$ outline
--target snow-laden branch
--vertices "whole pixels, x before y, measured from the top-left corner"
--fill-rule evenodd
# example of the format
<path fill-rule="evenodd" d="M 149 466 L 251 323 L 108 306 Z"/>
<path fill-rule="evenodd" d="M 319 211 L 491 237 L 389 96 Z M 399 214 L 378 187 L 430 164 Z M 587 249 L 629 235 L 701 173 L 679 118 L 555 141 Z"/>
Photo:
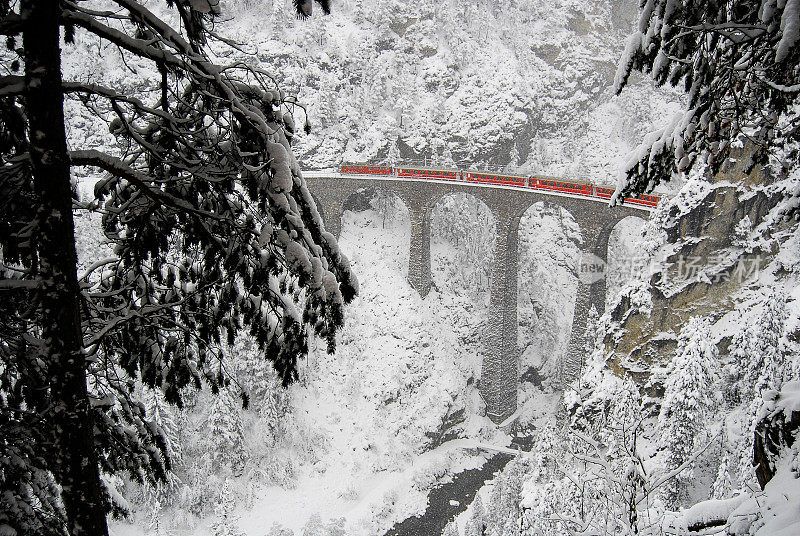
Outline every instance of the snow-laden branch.
<path fill-rule="evenodd" d="M 191 64 L 172 52 L 155 47 L 149 41 L 132 37 L 122 32 L 101 23 L 94 17 L 71 10 L 65 10 L 62 15 L 64 21 L 87 30 L 92 33 L 134 54 L 168 66 L 174 69 L 183 71 L 191 68 Z M 205 73 L 194 71 L 198 76 L 205 76 Z"/>
<path fill-rule="evenodd" d="M 127 180 L 138 187 L 143 194 L 154 200 L 178 210 L 196 214 L 217 220 L 223 221 L 225 217 L 196 207 L 184 200 L 157 189 L 151 187 L 152 177 L 130 166 L 120 159 L 97 150 L 77 150 L 70 152 L 70 160 L 73 165 L 98 167 L 108 172 L 115 178 L 121 178 Z"/>

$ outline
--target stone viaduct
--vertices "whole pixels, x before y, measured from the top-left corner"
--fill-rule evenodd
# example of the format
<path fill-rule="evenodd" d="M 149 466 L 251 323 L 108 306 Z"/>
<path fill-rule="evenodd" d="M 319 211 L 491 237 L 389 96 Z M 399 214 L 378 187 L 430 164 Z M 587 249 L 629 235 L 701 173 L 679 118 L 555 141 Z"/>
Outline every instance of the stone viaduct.
<path fill-rule="evenodd" d="M 643 208 L 628 206 L 609 208 L 605 201 L 546 193 L 514 187 L 477 185 L 473 183 L 399 179 L 395 177 L 350 177 L 309 173 L 304 175 L 310 190 L 316 200 L 328 231 L 338 237 L 346 200 L 360 188 L 371 187 L 399 196 L 409 210 L 411 233 L 408 278 L 411 285 L 424 297 L 429 292 L 431 284 L 430 241 L 430 218 L 432 210 L 439 199 L 454 193 L 463 192 L 483 201 L 492 213 L 496 226 L 494 265 L 491 272 L 489 321 L 484 337 L 486 347 L 480 382 L 480 390 L 486 404 L 488 416 L 495 422 L 503 422 L 516 411 L 520 350 L 517 345 L 517 305 L 518 231 L 520 218 L 534 203 L 543 202 L 559 205 L 570 213 L 580 228 L 583 253 L 590 252 L 606 262 L 609 237 L 615 225 L 629 215 L 647 219 L 649 211 Z M 605 278 L 591 284 L 578 283 L 577 293 L 567 355 L 561 366 L 562 385 L 576 377 L 582 365 L 585 332 L 588 313 L 592 304 L 601 315 L 604 309 L 606 288 Z"/>

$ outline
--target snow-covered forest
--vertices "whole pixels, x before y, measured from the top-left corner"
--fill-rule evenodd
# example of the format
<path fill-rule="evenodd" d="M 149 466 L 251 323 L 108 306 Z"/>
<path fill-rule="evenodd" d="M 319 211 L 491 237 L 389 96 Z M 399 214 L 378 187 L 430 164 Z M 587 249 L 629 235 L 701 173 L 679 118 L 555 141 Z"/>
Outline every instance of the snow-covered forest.
<path fill-rule="evenodd" d="M 800 248 L 800 2 L 775 0 L 720 3 L 619 0 L 496 1 L 370 0 L 97 0 L 55 3 L 0 0 L 0 28 L 7 38 L 0 87 L 0 536 L 105 534 L 143 536 L 621 535 L 787 536 L 800 532 Z M 662 198 L 656 210 L 620 220 L 609 235 L 604 311 L 590 310 L 578 379 L 563 374 L 579 292 L 578 263 L 590 237 L 557 201 L 532 203 L 519 220 L 517 283 L 517 411 L 503 424 L 490 419 L 481 385 L 498 223 L 480 198 L 459 192 L 437 199 L 430 214 L 431 291 L 423 297 L 408 283 L 412 220 L 401 199 L 367 183 L 345 202 L 339 237 L 327 232 L 302 173 L 336 169 L 347 161 L 551 175 L 607 185 L 627 194 L 656 191 Z M 403 528 L 418 516 L 423 529 Z"/>

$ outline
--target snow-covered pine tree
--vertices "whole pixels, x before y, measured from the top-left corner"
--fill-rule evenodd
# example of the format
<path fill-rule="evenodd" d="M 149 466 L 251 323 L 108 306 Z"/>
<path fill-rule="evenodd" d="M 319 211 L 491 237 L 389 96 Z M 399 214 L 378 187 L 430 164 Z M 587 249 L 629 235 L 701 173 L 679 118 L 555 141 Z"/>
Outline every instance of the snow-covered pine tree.
<path fill-rule="evenodd" d="M 329 521 L 326 526 L 327 532 L 327 536 L 347 536 L 347 532 L 345 529 L 345 519 L 341 517 Z"/>
<path fill-rule="evenodd" d="M 302 536 L 326 536 L 326 532 L 321 517 L 319 513 L 314 513 L 307 521 L 303 528 Z"/>
<path fill-rule="evenodd" d="M 229 388 L 223 388 L 214 399 L 211 408 L 206 425 L 208 432 L 208 444 L 213 465 L 215 469 L 224 468 L 230 469 L 236 476 L 240 475 L 246 461 L 247 454 L 245 445 L 244 430 L 240 414 L 241 410 Z"/>
<path fill-rule="evenodd" d="M 730 356 L 740 372 L 740 377 L 736 384 L 740 400 L 747 403 L 759 396 L 764 389 L 780 389 L 782 383 L 790 378 L 792 372 L 785 357 L 782 341 L 786 316 L 785 299 L 775 292 L 769 294 L 759 308 L 760 313 L 744 325 L 742 329 L 735 333 L 729 348 Z"/>
<path fill-rule="evenodd" d="M 520 513 L 520 494 L 522 487 L 523 469 L 521 461 L 516 458 L 509 462 L 495 481 L 486 510 L 485 522 L 487 527 L 487 532 L 491 534 L 502 534 L 509 517 L 518 520 Z"/>
<path fill-rule="evenodd" d="M 621 93 L 633 71 L 649 72 L 657 84 L 682 85 L 688 95 L 686 112 L 661 130 L 647 136 L 627 167 L 627 179 L 617 191 L 619 197 L 649 190 L 676 171 L 686 170 L 701 156 L 715 172 L 726 160 L 735 141 L 742 139 L 752 144 L 752 163 L 766 163 L 768 155 L 776 156 L 775 147 L 787 148 L 782 164 L 787 168 L 797 167 L 797 142 L 800 138 L 800 115 L 796 107 L 800 93 L 800 12 L 796 1 L 768 0 L 690 1 L 654 0 L 640 3 L 642 9 L 637 29 L 629 38 L 615 78 L 615 91 Z"/>
<path fill-rule="evenodd" d="M 211 525 L 211 530 L 212 536 L 244 536 L 244 532 L 237 525 L 238 518 L 234 514 L 235 504 L 230 484 L 227 478 L 223 484 L 217 504 L 214 512 L 217 518 Z"/>
<path fill-rule="evenodd" d="M 154 483 L 145 483 L 145 495 L 149 503 L 161 506 L 168 506 L 174 501 L 174 493 L 180 484 L 180 480 L 173 469 L 182 462 L 182 446 L 180 432 L 179 416 L 175 416 L 175 408 L 170 406 L 163 400 L 163 396 L 159 392 L 144 387 L 142 395 L 148 422 L 159 429 L 159 436 L 164 440 L 164 451 L 170 462 L 170 467 L 165 476 L 165 480 Z"/>
<path fill-rule="evenodd" d="M 287 433 L 287 427 L 291 426 L 289 397 L 288 392 L 281 384 L 281 380 L 274 368 L 271 364 L 263 359 L 257 346 L 251 337 L 243 336 L 238 339 L 231 350 L 235 372 L 238 379 L 238 384 L 244 388 L 250 401 L 252 409 L 258 413 L 261 423 L 259 440 L 263 440 L 268 447 L 273 447 Z"/>
<path fill-rule="evenodd" d="M 0 243 L 3 267 L 0 276 L 0 347 L 0 437 L 29 442 L 33 449 L 0 441 L 0 461 L 15 453 L 24 493 L 7 497 L 6 524 L 19 534 L 68 532 L 74 536 L 108 534 L 105 516 L 111 505 L 99 475 L 127 472 L 138 478 L 165 479 L 164 443 L 156 428 L 147 426 L 144 406 L 129 397 L 136 379 L 163 392 L 168 402 L 180 404 L 183 387 L 208 381 L 214 390 L 226 383 L 220 342 L 247 328 L 286 383 L 295 379 L 297 358 L 305 353 L 309 328 L 333 345 L 335 332 L 343 323 L 343 305 L 353 299 L 358 285 L 334 238 L 326 232 L 291 151 L 296 102 L 279 90 L 270 74 L 242 63 L 215 66 L 205 48 L 207 40 L 225 49 L 230 44 L 208 32 L 205 24 L 215 16 L 191 3 L 166 1 L 181 26 L 173 28 L 136 0 L 114 0 L 111 11 L 93 10 L 82 2 L 0 0 L 0 31 L 7 37 L 6 70 L 0 84 Z M 104 79 L 62 80 L 60 38 L 72 44 L 79 33 L 84 43 L 107 43 L 126 60 L 140 61 L 153 76 L 136 86 L 155 88 L 136 97 L 125 88 L 106 87 Z M 114 257 L 95 262 L 79 279 L 76 266 L 71 170 L 73 166 L 94 166 L 108 174 L 98 184 L 93 209 L 102 207 L 104 232 L 114 246 Z M 66 140 L 65 95 L 105 121 L 120 141 L 113 154 L 92 146 L 69 151 Z M 52 473 L 58 486 L 42 486 L 35 475 Z M 39 499 L 44 507 L 26 510 Z"/>
<path fill-rule="evenodd" d="M 267 536 L 294 536 L 294 531 L 292 530 L 276 524 L 270 530 L 267 534 Z"/>
<path fill-rule="evenodd" d="M 731 457 L 729 453 L 726 452 L 720 457 L 720 461 L 714 481 L 712 484 L 710 492 L 711 498 L 716 499 L 726 499 L 735 487 L 733 480 L 731 477 L 730 462 Z"/>
<path fill-rule="evenodd" d="M 706 414 L 713 402 L 711 387 L 718 375 L 717 349 L 710 332 L 710 322 L 705 317 L 692 317 L 681 330 L 675 355 L 668 367 L 664 395 L 658 421 L 660 434 L 660 446 L 665 451 L 667 470 L 674 470 L 689 460 L 694 450 L 696 437 L 703 429 Z M 677 506 L 682 498 L 686 483 L 689 479 L 691 470 L 682 473 L 664 484 L 664 501 L 671 507 Z"/>
<path fill-rule="evenodd" d="M 476 494 L 475 498 L 472 504 L 472 510 L 470 518 L 465 527 L 464 536 L 484 536 L 484 531 L 486 514 L 480 494 Z"/>
<path fill-rule="evenodd" d="M 771 292 L 757 309 L 758 313 L 747 321 L 741 330 L 734 334 L 729 349 L 729 368 L 736 372 L 729 390 L 732 400 L 743 405 L 746 418 L 746 428 L 736 446 L 737 462 L 735 468 L 735 480 L 740 486 L 755 479 L 752 463 L 753 442 L 756 423 L 756 416 L 762 404 L 761 394 L 767 389 L 779 389 L 784 382 L 793 379 L 795 375 L 790 362 L 786 359 L 783 341 L 786 315 L 784 298 L 776 292 Z"/>
<path fill-rule="evenodd" d="M 512 515 L 514 514 L 509 514 L 505 520 L 500 530 L 497 532 L 498 536 L 518 536 L 522 534 L 520 526 L 520 522 L 518 516 Z"/>

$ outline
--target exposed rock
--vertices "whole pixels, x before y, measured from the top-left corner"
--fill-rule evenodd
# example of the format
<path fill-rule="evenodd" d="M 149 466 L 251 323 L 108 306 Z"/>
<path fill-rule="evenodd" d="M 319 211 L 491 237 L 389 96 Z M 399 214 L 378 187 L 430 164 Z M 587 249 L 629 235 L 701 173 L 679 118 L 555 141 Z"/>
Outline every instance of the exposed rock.
<path fill-rule="evenodd" d="M 754 441 L 753 457 L 752 461 L 759 484 L 762 490 L 775 474 L 776 468 L 776 462 L 795 442 L 797 434 L 800 429 L 800 382 L 791 382 L 786 384 L 780 392 L 772 390 L 766 392 L 763 396 L 765 404 L 761 411 L 761 418 L 756 425 Z"/>
<path fill-rule="evenodd" d="M 630 363 L 664 363 L 670 358 L 676 347 L 676 339 L 665 334 L 676 335 L 687 320 L 694 315 L 708 315 L 718 318 L 734 307 L 733 294 L 741 288 L 742 280 L 738 275 L 743 266 L 750 270 L 761 269 L 776 251 L 747 251 L 735 247 L 733 229 L 747 216 L 756 227 L 777 201 L 766 194 L 763 185 L 771 179 L 761 168 L 744 175 L 741 164 L 747 160 L 744 154 L 741 158 L 712 181 L 709 189 L 696 205 L 684 214 L 674 205 L 665 225 L 668 243 L 675 247 L 665 261 L 665 269 L 653 275 L 646 289 L 651 303 L 647 311 L 634 306 L 631 295 L 623 295 L 610 313 L 613 321 L 618 322 L 622 328 L 606 335 L 606 345 L 614 349 L 613 365 L 621 371 L 630 368 Z"/>

